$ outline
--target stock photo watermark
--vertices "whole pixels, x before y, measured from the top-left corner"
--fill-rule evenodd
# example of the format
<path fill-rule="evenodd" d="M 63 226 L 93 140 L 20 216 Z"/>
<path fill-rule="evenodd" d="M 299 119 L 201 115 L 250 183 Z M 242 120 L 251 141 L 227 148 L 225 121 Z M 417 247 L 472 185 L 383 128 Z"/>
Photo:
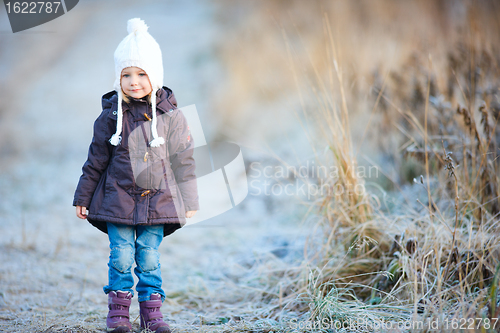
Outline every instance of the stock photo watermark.
<path fill-rule="evenodd" d="M 264 195 L 267 196 L 278 196 L 283 195 L 292 196 L 296 196 L 310 200 L 317 197 L 349 194 L 362 195 L 366 192 L 365 179 L 373 179 L 379 177 L 379 170 L 377 166 L 362 166 L 350 165 L 343 169 L 333 165 L 332 166 L 320 165 L 308 160 L 303 164 L 299 166 L 271 165 L 265 165 L 260 162 L 254 162 L 250 164 L 248 173 L 249 185 L 249 194 L 256 196 Z M 346 177 L 358 180 L 355 182 L 341 182 L 342 177 Z"/>
<path fill-rule="evenodd" d="M 402 330 L 427 330 L 431 331 L 470 330 L 483 330 L 498 329 L 499 325 L 497 326 L 498 318 L 450 318 L 436 319 L 414 320 L 390 321 L 386 321 L 370 318 L 360 318 L 336 319 L 325 318 L 314 320 L 305 320 L 291 319 L 288 323 L 288 327 L 294 331 L 311 330 L 331 330 L 335 332 L 339 330 L 351 330 L 361 332 L 386 331 L 393 330 L 401 331 Z"/>

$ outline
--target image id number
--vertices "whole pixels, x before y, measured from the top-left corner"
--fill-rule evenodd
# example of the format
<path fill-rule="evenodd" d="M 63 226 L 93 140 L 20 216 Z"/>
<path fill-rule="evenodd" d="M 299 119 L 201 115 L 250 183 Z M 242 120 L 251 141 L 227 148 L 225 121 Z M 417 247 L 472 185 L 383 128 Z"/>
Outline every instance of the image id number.
<path fill-rule="evenodd" d="M 35 14 L 44 12 L 49 14 L 52 13 L 57 13 L 61 2 L 14 2 L 12 6 L 10 2 L 6 4 L 8 14 L 10 14 L 12 9 L 12 12 L 16 14 L 20 13 L 23 14 Z"/>
<path fill-rule="evenodd" d="M 459 330 L 472 329 L 481 329 L 483 328 L 487 330 L 496 328 L 497 322 L 499 318 L 492 318 L 491 320 L 488 318 L 471 318 L 467 319 L 463 318 L 457 319 L 459 318 L 455 318 L 450 320 L 445 318 L 445 329 Z"/>

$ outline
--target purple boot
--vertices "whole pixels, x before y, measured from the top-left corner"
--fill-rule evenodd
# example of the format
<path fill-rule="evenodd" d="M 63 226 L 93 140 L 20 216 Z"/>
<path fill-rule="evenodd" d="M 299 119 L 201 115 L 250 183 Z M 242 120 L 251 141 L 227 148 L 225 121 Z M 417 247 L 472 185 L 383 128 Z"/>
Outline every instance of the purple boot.
<path fill-rule="evenodd" d="M 131 302 L 132 295 L 130 292 L 116 291 L 111 291 L 108 295 L 108 304 L 109 310 L 106 323 L 108 332 L 117 333 L 127 333 L 131 331 L 131 325 L 129 321 L 129 309 Z"/>
<path fill-rule="evenodd" d="M 152 331 L 156 333 L 171 333 L 169 325 L 163 321 L 163 316 L 160 310 L 162 303 L 160 294 L 155 293 L 150 296 L 150 301 L 139 302 L 140 308 L 141 328 L 147 328 Z"/>

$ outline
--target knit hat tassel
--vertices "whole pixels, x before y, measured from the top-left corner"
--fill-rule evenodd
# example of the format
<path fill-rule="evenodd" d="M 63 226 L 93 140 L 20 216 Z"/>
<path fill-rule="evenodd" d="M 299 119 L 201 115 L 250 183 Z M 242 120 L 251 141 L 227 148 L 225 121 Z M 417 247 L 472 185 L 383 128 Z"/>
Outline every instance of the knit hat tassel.
<path fill-rule="evenodd" d="M 112 136 L 109 141 L 112 145 L 116 146 L 120 144 L 122 137 L 121 138 L 122 126 L 123 119 L 122 104 L 122 93 L 121 89 L 119 90 L 118 91 L 118 97 L 117 118 L 117 126 L 116 133 L 112 135 Z"/>
<path fill-rule="evenodd" d="M 152 115 L 152 121 L 151 128 L 153 139 L 150 143 L 151 148 L 152 147 L 158 147 L 163 144 L 165 143 L 165 141 L 163 137 L 158 137 L 157 128 L 156 103 L 156 90 L 154 90 L 151 94 Z"/>

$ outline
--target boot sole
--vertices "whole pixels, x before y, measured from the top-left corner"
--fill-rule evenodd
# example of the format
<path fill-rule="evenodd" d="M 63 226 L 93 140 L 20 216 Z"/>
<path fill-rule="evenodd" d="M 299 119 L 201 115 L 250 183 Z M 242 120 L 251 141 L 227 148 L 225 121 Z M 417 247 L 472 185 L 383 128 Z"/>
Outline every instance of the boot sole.
<path fill-rule="evenodd" d="M 130 333 L 131 331 L 131 329 L 126 326 L 119 326 L 115 328 L 107 328 L 107 332 L 110 333 Z"/>
<path fill-rule="evenodd" d="M 169 327 L 161 327 L 157 329 L 156 332 L 159 333 L 171 333 L 171 331 Z"/>
<path fill-rule="evenodd" d="M 147 329 L 148 329 L 153 332 L 158 333 L 171 333 L 171 331 L 170 326 L 161 326 L 156 329 L 157 330 L 152 330 L 152 329 L 148 327 Z M 141 326 L 141 330 L 145 330 L 146 328 L 146 327 Z"/>

